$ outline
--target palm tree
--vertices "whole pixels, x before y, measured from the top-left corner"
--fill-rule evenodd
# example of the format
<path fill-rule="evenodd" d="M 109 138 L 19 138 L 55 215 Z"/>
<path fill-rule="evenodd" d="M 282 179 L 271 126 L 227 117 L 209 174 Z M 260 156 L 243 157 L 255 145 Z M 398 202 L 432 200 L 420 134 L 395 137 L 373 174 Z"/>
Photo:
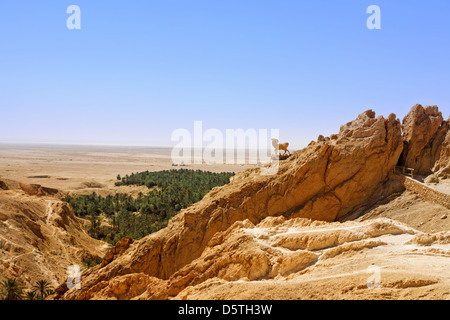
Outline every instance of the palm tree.
<path fill-rule="evenodd" d="M 5 280 L 1 283 L 1 287 L 2 287 L 0 290 L 4 299 L 7 300 L 21 300 L 23 296 L 23 287 L 21 283 L 15 279 L 10 278 L 10 279 Z"/>
<path fill-rule="evenodd" d="M 40 280 L 35 283 L 35 284 L 32 291 L 33 292 L 38 294 L 40 299 L 43 300 L 49 295 L 52 294 L 53 290 L 53 288 L 47 280 Z"/>
<path fill-rule="evenodd" d="M 37 300 L 37 296 L 35 292 L 33 291 L 29 291 L 28 293 L 27 291 L 26 298 L 28 300 Z"/>

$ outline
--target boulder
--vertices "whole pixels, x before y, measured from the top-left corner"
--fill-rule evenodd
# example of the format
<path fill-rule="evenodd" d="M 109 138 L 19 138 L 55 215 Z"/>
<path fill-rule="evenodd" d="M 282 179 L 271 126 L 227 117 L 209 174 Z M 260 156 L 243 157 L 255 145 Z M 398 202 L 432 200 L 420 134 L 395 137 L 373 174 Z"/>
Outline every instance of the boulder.
<path fill-rule="evenodd" d="M 424 179 L 425 184 L 426 183 L 432 183 L 436 184 L 439 183 L 439 179 L 436 175 L 432 174 L 428 176 Z"/>

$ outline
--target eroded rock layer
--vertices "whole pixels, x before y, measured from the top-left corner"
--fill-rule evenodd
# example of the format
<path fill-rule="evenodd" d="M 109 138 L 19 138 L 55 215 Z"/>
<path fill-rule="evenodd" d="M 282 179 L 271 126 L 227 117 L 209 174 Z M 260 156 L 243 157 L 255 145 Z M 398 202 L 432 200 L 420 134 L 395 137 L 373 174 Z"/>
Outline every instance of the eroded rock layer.
<path fill-rule="evenodd" d="M 94 259 L 98 257 L 102 257 L 107 249 L 106 243 L 93 239 L 87 234 L 85 222 L 74 216 L 73 210 L 67 203 L 50 196 L 57 194 L 57 190 L 34 185 L 30 185 L 8 180 L 1 180 L 3 187 L 0 191 L 0 281 L 9 278 L 16 278 L 29 288 L 39 280 L 47 280 L 55 287 L 66 279 L 66 270 L 71 265 L 77 265 L 81 267 L 83 259 Z"/>

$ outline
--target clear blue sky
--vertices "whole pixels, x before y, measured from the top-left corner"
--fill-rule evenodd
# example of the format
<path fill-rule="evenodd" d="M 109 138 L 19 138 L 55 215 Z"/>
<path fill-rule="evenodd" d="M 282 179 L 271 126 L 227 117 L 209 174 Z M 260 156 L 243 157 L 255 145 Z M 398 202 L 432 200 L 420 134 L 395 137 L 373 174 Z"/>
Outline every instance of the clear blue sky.
<path fill-rule="evenodd" d="M 172 146 L 171 132 L 179 127 L 192 130 L 194 120 L 203 120 L 203 128 L 234 129 L 280 129 L 281 140 L 287 140 L 300 148 L 320 134 L 328 135 L 339 131 L 339 126 L 353 119 L 364 110 L 371 109 L 387 117 L 392 111 L 401 119 L 414 104 L 438 105 L 446 119 L 450 113 L 450 1 L 446 0 L 343 0 L 148 0 L 142 1 L 28 0 L 0 1 L 0 141 L 54 143 Z M 70 30 L 66 28 L 67 6 L 75 4 L 81 8 L 81 30 Z M 373 3 L 381 8 L 381 30 L 368 30 L 366 8 Z"/>

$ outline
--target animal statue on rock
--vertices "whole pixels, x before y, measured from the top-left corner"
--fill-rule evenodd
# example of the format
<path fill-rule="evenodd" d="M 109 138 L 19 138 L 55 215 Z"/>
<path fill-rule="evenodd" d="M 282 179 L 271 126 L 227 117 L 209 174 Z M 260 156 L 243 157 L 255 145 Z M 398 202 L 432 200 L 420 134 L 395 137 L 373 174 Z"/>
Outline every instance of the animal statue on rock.
<path fill-rule="evenodd" d="M 284 156 L 287 152 L 290 156 L 291 154 L 291 153 L 288 149 L 289 143 L 286 142 L 286 143 L 279 144 L 279 140 L 277 139 L 272 139 L 272 145 L 275 149 L 276 153 L 280 152 L 279 151 L 279 150 L 283 150 L 285 152 L 281 155 Z"/>

